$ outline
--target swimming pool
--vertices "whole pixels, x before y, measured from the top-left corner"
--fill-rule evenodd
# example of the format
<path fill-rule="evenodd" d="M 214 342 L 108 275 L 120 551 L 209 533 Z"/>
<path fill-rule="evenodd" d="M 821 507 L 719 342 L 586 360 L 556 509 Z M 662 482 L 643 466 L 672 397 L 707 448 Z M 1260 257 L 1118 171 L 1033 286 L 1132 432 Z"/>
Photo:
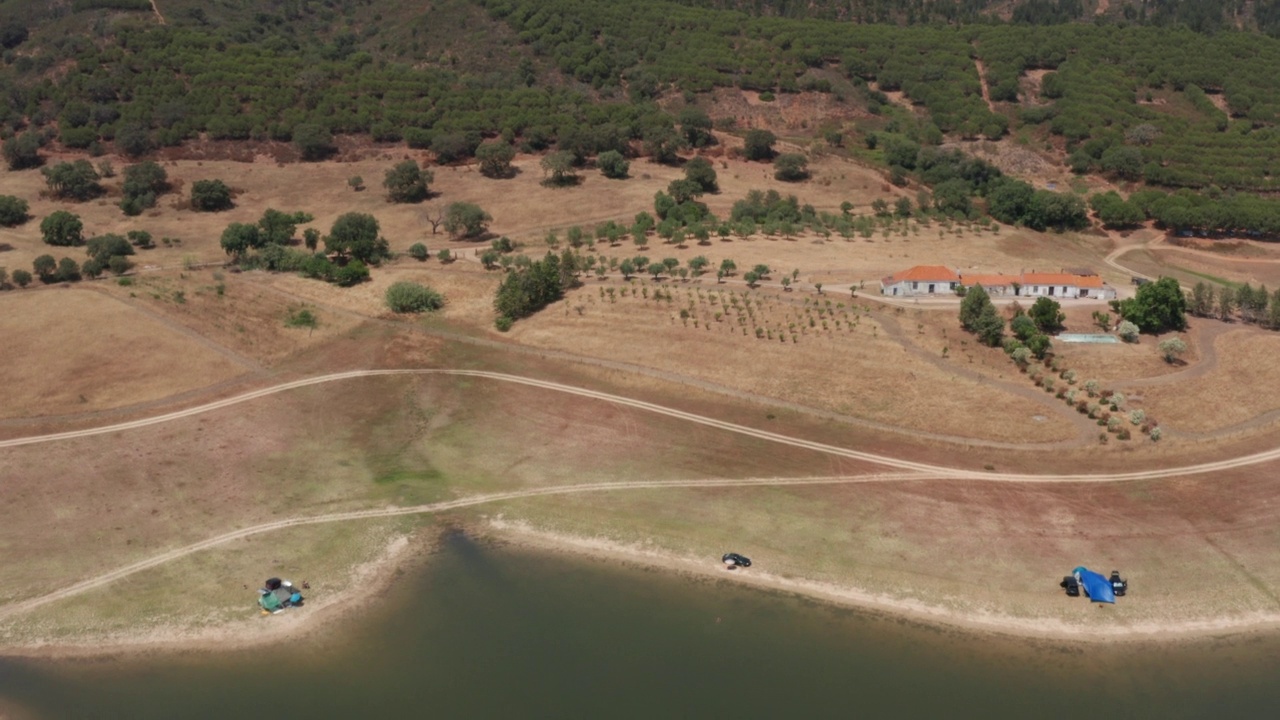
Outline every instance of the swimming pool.
<path fill-rule="evenodd" d="M 1113 335 L 1098 333 L 1063 333 L 1056 336 L 1056 339 L 1066 343 L 1119 343 L 1120 339 Z"/>

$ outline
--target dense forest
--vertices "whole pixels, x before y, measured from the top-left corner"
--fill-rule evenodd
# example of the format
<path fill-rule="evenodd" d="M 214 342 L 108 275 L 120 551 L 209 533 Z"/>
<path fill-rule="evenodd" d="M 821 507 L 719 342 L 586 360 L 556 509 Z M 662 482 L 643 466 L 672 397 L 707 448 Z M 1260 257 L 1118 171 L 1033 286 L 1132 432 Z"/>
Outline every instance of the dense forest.
<path fill-rule="evenodd" d="M 110 146 L 133 157 L 198 138 L 292 142 L 305 160 L 323 158 L 334 150 L 334 135 L 358 135 L 430 149 L 442 163 L 468 159 L 488 137 L 531 151 L 567 150 L 578 163 L 604 152 L 672 157 L 689 131 L 667 107 L 698 104 L 701 95 L 722 87 L 773 95 L 814 91 L 865 110 L 869 120 L 846 133 L 865 159 L 886 163 L 891 177 L 923 180 L 924 152 L 947 139 L 1035 139 L 1057 145 L 1070 169 L 1150 188 L 1163 202 L 1102 203 L 1112 217 L 1130 218 L 1139 210 L 1178 229 L 1273 233 L 1271 193 L 1279 189 L 1280 41 L 1265 35 L 1280 18 L 1280 1 L 1156 0 L 1111 3 L 1104 16 L 1077 0 L 927 2 L 923 0 L 693 0 L 636 3 L 619 0 L 439 0 L 417 8 L 380 0 L 162 0 L 163 25 L 146 0 L 81 0 L 52 7 L 27 0 L 3 0 L 0 4 L 0 132 L 10 167 L 34 166 L 49 143 L 98 154 Z M 1205 213 L 1223 207 L 1239 209 L 1225 218 Z M 910 107 L 905 109 L 888 96 L 899 91 Z M 970 182 L 980 196 L 987 184 Z"/>

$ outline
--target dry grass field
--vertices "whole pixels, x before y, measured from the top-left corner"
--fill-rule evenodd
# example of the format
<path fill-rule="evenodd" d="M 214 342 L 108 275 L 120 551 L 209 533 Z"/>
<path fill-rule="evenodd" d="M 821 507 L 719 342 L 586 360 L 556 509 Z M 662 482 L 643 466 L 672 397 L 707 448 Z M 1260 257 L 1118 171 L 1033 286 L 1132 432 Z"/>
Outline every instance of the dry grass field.
<path fill-rule="evenodd" d="M 187 334 L 144 311 L 100 292 L 61 288 L 38 292 L 0 293 L 0 366 L 0 385 L 5 395 L 0 407 L 0 417 L 13 418 L 99 410 L 159 399 L 235 377 L 250 370 L 241 359 Z"/>
<path fill-rule="evenodd" d="M 1114 237 L 909 223 L 865 237 L 728 238 L 676 247 L 658 238 L 582 249 L 605 264 L 630 257 L 734 259 L 739 274 L 719 284 L 713 274 L 685 280 L 585 276 L 581 287 L 504 334 L 493 328 L 492 296 L 503 274 L 482 269 L 473 252 L 488 243 L 455 241 L 431 231 L 425 214 L 452 201 L 475 201 L 493 215 L 492 233 L 512 237 L 526 255 L 541 256 L 547 231 L 635 217 L 681 170 L 636 160 L 627 181 L 608 180 L 590 169 L 575 188 L 545 188 L 537 158 L 520 157 L 515 178 L 491 181 L 471 168 L 435 168 L 434 197 L 422 205 L 388 204 L 380 186 L 384 170 L 414 151 L 378 152 L 361 160 L 300 165 L 204 160 L 165 163 L 177 188 L 218 177 L 239 191 L 235 210 L 193 214 L 176 192 L 139 218 L 124 218 L 113 197 L 67 206 L 42 197 L 39 172 L 0 172 L 0 193 L 28 198 L 36 219 L 0 233 L 0 266 L 25 269 L 40 252 L 39 219 L 60 206 L 82 215 L 87 235 L 143 229 L 172 241 L 134 256 L 140 271 L 129 278 L 0 293 L 2 419 L 15 419 L 60 414 L 215 397 L 228 382 L 259 385 L 338 370 L 389 367 L 464 367 L 502 370 L 615 392 L 870 452 L 1008 472 L 1090 472 L 1259 449 L 1280 405 L 1267 393 L 1280 334 L 1226 330 L 1195 320 L 1181 366 L 1163 362 L 1151 337 L 1133 345 L 1055 346 L 1060 364 L 1112 387 L 1137 382 L 1142 406 L 1178 435 L 1097 445 L 1097 427 L 1033 384 L 1000 350 L 982 347 L 958 328 L 955 305 L 946 301 L 894 307 L 875 301 L 880 277 L 915 264 L 938 264 L 984 272 L 1091 267 L 1124 292 L 1130 277 L 1101 259 L 1116 247 Z M 159 625 L 208 626 L 253 610 L 244 589 L 270 564 L 341 590 L 395 537 L 503 513 L 542 528 L 698 556 L 733 535 L 784 576 L 882 589 L 896 597 L 985 612 L 1066 620 L 1077 610 L 1043 586 L 1088 556 L 1126 569 L 1150 599 L 1120 619 L 1187 618 L 1205 610 L 1156 587 L 1159 575 L 1194 565 L 1214 585 L 1257 588 L 1213 609 L 1230 615 L 1267 608 L 1280 571 L 1267 562 L 1274 542 L 1273 489 L 1253 470 L 1200 481 L 1048 488 L 951 481 L 834 488 L 642 491 L 515 501 L 440 518 L 325 526 L 261 537 L 194 557 L 82 597 L 72 613 L 45 607 L 24 630 L 0 626 L 0 639 L 101 636 Z M 596 401 L 473 378 L 368 379 L 311 387 L 147 429 L 1 450 L 0 549 L 23 562 L 0 565 L 0 603 L 15 601 L 215 534 L 288 516 L 421 503 L 482 492 L 583 482 L 856 473 L 868 466 Z M 322 233 L 344 211 L 372 212 L 398 254 L 416 242 L 464 253 L 454 264 L 398 258 L 373 271 L 371 282 L 345 289 L 291 275 L 200 266 L 226 260 L 217 239 L 228 222 L 253 222 L 268 208 L 312 213 Z M 721 217 L 751 189 L 776 189 L 831 213 L 848 200 L 864 215 L 874 200 L 915 192 L 887 187 L 878 173 L 841 159 L 818 158 L 807 183 L 778 183 L 766 166 L 713 156 L 722 191 L 703 199 Z M 1190 282 L 1229 263 L 1269 269 L 1266 246 L 1249 246 L 1231 257 L 1139 248 L 1120 258 L 1140 272 L 1175 259 Z M 427 283 L 447 296 L 445 309 L 428 317 L 395 316 L 384 305 L 385 289 L 400 279 Z M 147 603 L 156 587 L 186 577 L 208 603 L 190 611 Z M 970 569 L 978 566 L 1009 579 L 1002 597 L 974 594 Z M 1094 305 L 1067 306 L 1069 330 L 1089 332 Z M 1209 441 L 1197 437 L 1259 419 L 1252 435 Z M 758 263 L 773 269 L 766 286 L 748 290 L 740 276 Z M 1100 514 L 1114 521 L 1102 535 L 1083 535 L 1079 519 Z M 315 329 L 287 325 L 304 308 L 319 320 Z M 786 293 L 774 283 L 795 271 L 798 283 Z M 370 187 L 359 193 L 346 186 L 355 174 Z M 1053 443 L 1052 454 L 1016 447 Z M 83 260 L 82 249 L 52 250 Z"/>

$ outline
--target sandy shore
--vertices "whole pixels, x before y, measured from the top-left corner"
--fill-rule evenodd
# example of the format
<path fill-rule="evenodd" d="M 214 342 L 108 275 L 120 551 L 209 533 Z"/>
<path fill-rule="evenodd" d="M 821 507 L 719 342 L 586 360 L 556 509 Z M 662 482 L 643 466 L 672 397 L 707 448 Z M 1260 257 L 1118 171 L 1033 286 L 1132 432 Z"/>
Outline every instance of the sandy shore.
<path fill-rule="evenodd" d="M 728 571 L 717 558 L 683 556 L 642 546 L 619 543 L 605 538 L 585 537 L 551 532 L 500 518 L 490 518 L 482 528 L 515 545 L 543 551 L 575 554 L 615 562 L 622 557 L 626 563 L 698 577 L 740 583 L 747 586 L 782 592 L 893 617 L 903 617 L 921 623 L 945 626 L 978 633 L 994 633 L 1006 636 L 1080 642 L 1147 642 L 1188 641 L 1229 635 L 1238 636 L 1280 631 L 1280 613 L 1261 613 L 1203 620 L 1161 621 L 1138 621 L 1120 625 L 1074 623 L 1052 618 L 1028 618 L 955 609 L 874 593 L 860 588 L 779 576 L 757 568 Z"/>
<path fill-rule="evenodd" d="M 644 567 L 789 594 L 895 618 L 978 633 L 992 633 L 1005 636 L 1077 642 L 1172 642 L 1273 632 L 1280 628 L 1280 614 L 1253 614 L 1225 618 L 1173 621 L 1137 621 L 1119 625 L 1074 623 L 1052 618 L 1029 618 L 951 608 L 874 593 L 861 588 L 780 576 L 756 567 L 729 572 L 716 558 L 685 556 L 601 538 L 555 533 L 498 517 L 485 520 L 472 530 L 481 536 L 530 550 L 574 555 Z M 392 584 L 397 574 L 425 560 L 438 546 L 437 539 L 398 536 L 374 559 L 357 567 L 346 590 L 309 598 L 304 612 L 287 612 L 265 618 L 256 614 L 243 620 L 201 628 L 159 628 L 108 637 L 87 638 L 81 643 L 64 641 L 37 642 L 0 647 L 0 655 L 13 657 L 58 658 L 97 657 L 176 652 L 208 652 L 240 650 L 310 635 L 352 621 Z"/>

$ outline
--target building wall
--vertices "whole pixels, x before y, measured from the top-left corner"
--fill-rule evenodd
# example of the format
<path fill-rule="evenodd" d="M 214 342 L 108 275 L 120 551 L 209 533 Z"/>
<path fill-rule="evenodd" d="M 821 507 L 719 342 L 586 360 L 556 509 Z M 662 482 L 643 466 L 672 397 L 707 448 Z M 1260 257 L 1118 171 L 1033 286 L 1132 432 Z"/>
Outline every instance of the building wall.
<path fill-rule="evenodd" d="M 888 285 L 882 284 L 881 294 L 892 296 L 918 296 L 954 294 L 956 282 L 952 281 L 942 280 L 938 281 L 902 281 Z M 930 293 L 930 285 L 934 287 Z"/>

